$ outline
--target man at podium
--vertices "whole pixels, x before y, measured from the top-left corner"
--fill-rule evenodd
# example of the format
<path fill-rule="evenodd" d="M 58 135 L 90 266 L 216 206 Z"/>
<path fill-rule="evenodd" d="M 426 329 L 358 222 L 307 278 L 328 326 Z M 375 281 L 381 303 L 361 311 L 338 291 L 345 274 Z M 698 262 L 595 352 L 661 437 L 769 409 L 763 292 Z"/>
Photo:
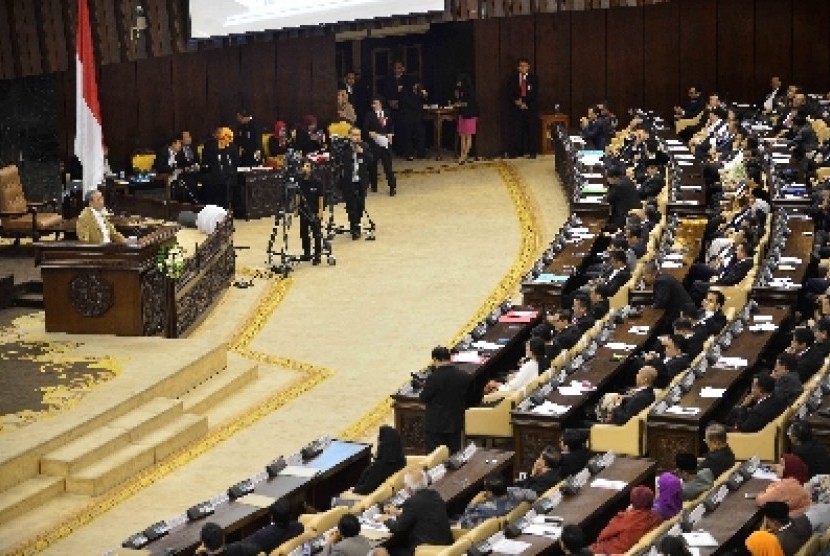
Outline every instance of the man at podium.
<path fill-rule="evenodd" d="M 117 243 L 121 244 L 126 243 L 125 237 L 117 231 L 112 223 L 107 219 L 103 194 L 98 190 L 93 190 L 87 194 L 88 206 L 80 213 L 76 223 L 76 231 L 79 241 L 94 244 Z"/>

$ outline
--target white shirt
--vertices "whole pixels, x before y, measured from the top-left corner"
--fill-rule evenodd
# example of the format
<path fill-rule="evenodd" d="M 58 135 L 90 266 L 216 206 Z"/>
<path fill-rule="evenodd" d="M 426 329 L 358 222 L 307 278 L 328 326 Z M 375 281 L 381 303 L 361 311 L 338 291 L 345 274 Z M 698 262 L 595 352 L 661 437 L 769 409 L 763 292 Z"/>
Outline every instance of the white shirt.
<path fill-rule="evenodd" d="M 524 387 L 534 380 L 539 375 L 539 367 L 538 362 L 532 359 L 528 359 L 512 377 L 504 384 L 499 387 L 498 391 L 505 392 L 516 391 Z"/>
<path fill-rule="evenodd" d="M 95 209 L 91 209 L 92 214 L 95 218 L 103 237 L 102 243 L 110 243 L 111 241 L 108 228 L 105 217 L 102 213 Z"/>

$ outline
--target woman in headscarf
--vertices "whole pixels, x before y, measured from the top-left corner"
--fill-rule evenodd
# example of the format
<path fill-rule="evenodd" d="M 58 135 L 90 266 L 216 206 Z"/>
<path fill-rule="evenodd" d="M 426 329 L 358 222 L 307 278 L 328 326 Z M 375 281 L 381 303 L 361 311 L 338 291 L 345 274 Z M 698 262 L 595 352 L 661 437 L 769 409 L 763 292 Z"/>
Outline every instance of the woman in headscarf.
<path fill-rule="evenodd" d="M 375 491 L 388 477 L 406 466 L 406 461 L 401 440 L 398 431 L 390 426 L 384 425 L 379 428 L 377 451 L 374 461 L 364 470 L 352 491 L 355 494 L 365 495 Z"/>
<path fill-rule="evenodd" d="M 780 480 L 771 484 L 761 493 L 756 498 L 757 506 L 762 507 L 765 503 L 775 501 L 784 502 L 789 506 L 791 518 L 801 514 L 810 506 L 810 496 L 803 485 L 809 478 L 807 466 L 799 457 L 792 454 L 784 454 L 779 464 L 773 466 L 776 473 Z"/>
<path fill-rule="evenodd" d="M 745 541 L 745 545 L 752 556 L 784 556 L 784 553 L 776 536 L 768 531 L 759 530 L 752 533 Z"/>
<path fill-rule="evenodd" d="M 670 519 L 682 510 L 683 496 L 683 485 L 681 479 L 672 473 L 668 472 L 664 472 L 658 477 L 657 484 L 657 496 L 653 508 L 654 512 L 658 514 L 665 520 Z"/>
<path fill-rule="evenodd" d="M 631 492 L 631 507 L 613 517 L 600 533 L 595 543 L 590 547 L 594 554 L 620 554 L 625 552 L 638 542 L 640 538 L 663 521 L 661 517 L 651 509 L 654 501 L 654 493 L 650 488 L 641 485 L 634 488 Z"/>

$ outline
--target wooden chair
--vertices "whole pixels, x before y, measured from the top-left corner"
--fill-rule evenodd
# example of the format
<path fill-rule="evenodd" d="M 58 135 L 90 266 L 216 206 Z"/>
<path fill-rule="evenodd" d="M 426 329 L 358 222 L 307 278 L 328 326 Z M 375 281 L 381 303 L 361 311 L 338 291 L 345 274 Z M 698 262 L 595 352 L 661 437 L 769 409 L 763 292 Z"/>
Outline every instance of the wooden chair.
<path fill-rule="evenodd" d="M 646 437 L 646 428 L 645 423 L 648 413 L 655 404 L 651 404 L 632 417 L 623 425 L 606 424 L 602 423 L 593 425 L 590 430 L 590 446 L 592 451 L 599 452 L 605 452 L 612 451 L 617 454 L 624 454 L 639 457 L 645 455 Z"/>
<path fill-rule="evenodd" d="M 11 165 L 0 169 L 0 234 L 4 237 L 14 237 L 16 245 L 22 237 L 30 237 L 34 241 L 38 240 L 43 234 L 51 233 L 62 221 L 61 215 L 55 212 L 39 212 L 47 203 L 27 202 L 19 175 L 17 166 Z"/>
<path fill-rule="evenodd" d="M 428 469 L 446 460 L 449 456 L 449 450 L 447 446 L 443 445 L 434 449 L 430 454 L 424 455 L 416 455 L 406 456 L 407 463 L 407 467 L 421 467 L 424 469 Z"/>
<path fill-rule="evenodd" d="M 311 531 L 320 534 L 336 526 L 341 517 L 348 512 L 347 506 L 338 506 L 324 512 L 313 514 L 303 514 L 299 516 L 298 521 L 304 525 L 304 531 Z"/>
<path fill-rule="evenodd" d="M 286 556 L 305 543 L 317 536 L 316 532 L 306 531 L 298 536 L 288 540 L 279 546 L 270 553 L 270 556 Z"/>
<path fill-rule="evenodd" d="M 134 171 L 143 172 L 150 172 L 153 168 L 156 155 L 154 154 L 139 153 L 134 155 L 131 160 L 131 164 Z M 199 151 L 200 158 L 201 160 L 201 150 L 197 147 Z"/>
<path fill-rule="evenodd" d="M 783 450 L 783 437 L 784 425 L 791 416 L 791 411 L 789 408 L 759 431 L 750 433 L 732 432 L 727 432 L 727 443 L 734 452 L 736 460 L 740 461 L 747 460 L 756 455 L 763 461 L 772 462 L 778 462 Z"/>

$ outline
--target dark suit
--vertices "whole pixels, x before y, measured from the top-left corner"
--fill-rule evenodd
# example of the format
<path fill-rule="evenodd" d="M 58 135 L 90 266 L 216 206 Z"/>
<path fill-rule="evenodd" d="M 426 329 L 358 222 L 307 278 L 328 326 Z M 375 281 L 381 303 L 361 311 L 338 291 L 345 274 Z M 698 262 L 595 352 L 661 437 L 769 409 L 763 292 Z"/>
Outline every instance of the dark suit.
<path fill-rule="evenodd" d="M 435 490 L 425 489 L 417 491 L 405 501 L 401 507 L 402 513 L 395 519 L 389 520 L 384 523 L 393 535 L 397 536 L 406 546 L 406 553 L 412 554 L 417 546 L 422 544 L 449 545 L 453 543 L 453 537 L 451 531 L 445 503 Z M 393 555 L 398 551 L 392 550 Z"/>
<path fill-rule="evenodd" d="M 167 145 L 157 150 L 153 165 L 153 170 L 158 174 L 171 174 L 176 167 L 176 161 L 177 154 L 173 153 Z"/>
<path fill-rule="evenodd" d="M 709 316 L 705 316 L 692 326 L 695 334 L 700 334 L 705 338 L 718 334 L 726 324 L 727 320 L 724 313 L 720 310 Z"/>
<path fill-rule="evenodd" d="M 530 476 L 525 479 L 516 482 L 515 486 L 528 489 L 535 491 L 539 496 L 554 486 L 561 481 L 560 467 L 556 467 L 534 476 Z"/>
<path fill-rule="evenodd" d="M 782 399 L 773 395 L 768 395 L 749 407 L 738 407 L 734 409 L 734 423 L 736 428 L 741 432 L 756 432 L 761 430 L 783 412 L 786 407 L 786 402 Z"/>
<path fill-rule="evenodd" d="M 668 385 L 675 376 L 689 367 L 689 357 L 685 353 L 671 358 L 666 361 L 661 360 L 649 361 L 648 363 L 657 369 L 658 373 L 658 377 L 655 381 L 655 387 L 664 388 Z"/>
<path fill-rule="evenodd" d="M 244 539 L 244 541 L 255 546 L 261 551 L 268 554 L 286 541 L 299 535 L 304 531 L 303 525 L 296 521 L 292 521 L 285 524 L 270 524 L 258 530 Z"/>
<path fill-rule="evenodd" d="M 821 350 L 822 346 L 813 345 L 799 355 L 796 364 L 796 371 L 801 379 L 802 383 L 806 383 L 823 365 L 826 354 Z"/>
<path fill-rule="evenodd" d="M 377 164 L 379 160 L 382 163 L 385 175 L 391 192 L 396 191 L 396 180 L 392 168 L 392 160 L 390 148 L 379 146 L 371 137 L 368 141 L 372 151 L 373 157 L 369 162 L 369 183 L 372 191 L 377 191 Z M 388 110 L 383 110 L 383 120 L 374 112 L 367 113 L 364 119 L 363 126 L 363 132 L 368 138 L 370 131 L 381 135 L 394 134 L 394 123 Z"/>
<path fill-rule="evenodd" d="M 775 395 L 783 399 L 787 405 L 788 405 L 795 401 L 803 392 L 803 385 L 797 373 L 793 372 L 788 372 L 775 380 L 774 396 Z"/>
<path fill-rule="evenodd" d="M 612 296 L 618 292 L 622 286 L 624 286 L 631 278 L 631 272 L 626 268 L 622 268 L 614 272 L 612 271 L 613 276 L 610 276 L 605 282 L 608 295 Z"/>
<path fill-rule="evenodd" d="M 647 407 L 655 401 L 654 389 L 651 387 L 645 387 L 631 395 L 624 397 L 622 403 L 611 411 L 611 423 L 618 425 L 624 425 L 631 418 Z"/>
<path fill-rule="evenodd" d="M 252 118 L 250 121 L 238 125 L 235 135 L 235 145 L 237 148 L 237 155 L 239 159 L 239 165 L 245 167 L 257 166 L 260 162 L 256 158 L 256 152 L 262 150 L 262 141 L 261 132 Z"/>
<path fill-rule="evenodd" d="M 595 319 L 589 314 L 587 314 L 576 320 L 572 323 L 583 333 L 589 329 L 594 325 Z"/>
<path fill-rule="evenodd" d="M 569 476 L 575 475 L 585 467 L 592 456 L 592 452 L 587 447 L 583 446 L 577 450 L 570 452 L 563 452 L 561 458 L 559 469 L 561 480 Z"/>
<path fill-rule="evenodd" d="M 794 556 L 805 543 L 809 540 L 813 533 L 813 526 L 807 517 L 804 514 L 792 517 L 790 523 L 784 526 L 775 533 L 783 552 L 784 556 Z"/>
<path fill-rule="evenodd" d="M 626 177 L 622 177 L 618 183 L 610 185 L 607 199 L 609 206 L 610 213 L 609 220 L 607 225 L 609 229 L 616 230 L 624 226 L 629 210 L 641 207 L 641 201 L 635 185 Z"/>
<path fill-rule="evenodd" d="M 657 275 L 653 287 L 654 296 L 653 307 L 666 310 L 666 320 L 671 323 L 679 316 L 681 312 L 690 316 L 694 314 L 696 309 L 691 297 L 681 283 L 672 275 L 662 273 Z"/>
<path fill-rule="evenodd" d="M 199 163 L 199 156 L 197 151 L 192 144 L 187 146 L 183 144 L 181 149 L 176 156 L 176 164 L 179 169 L 187 169 Z"/>
<path fill-rule="evenodd" d="M 356 153 L 353 145 L 348 157 L 344 162 L 344 171 L 341 177 L 340 185 L 346 207 L 351 233 L 360 234 L 360 222 L 365 209 L 365 200 L 367 189 L 371 180 L 370 176 L 373 157 L 372 150 L 366 142 L 359 142 L 363 153 Z M 375 166 L 375 180 L 376 178 L 376 164 Z"/>
<path fill-rule="evenodd" d="M 314 258 L 318 260 L 321 256 L 322 234 L 322 221 L 321 217 L 323 196 L 323 184 L 317 179 L 313 177 L 307 178 L 303 177 L 299 183 L 300 200 L 299 217 L 301 244 L 305 256 L 309 256 L 311 252 L 311 237 L 314 237 Z"/>
<path fill-rule="evenodd" d="M 665 185 L 665 180 L 662 175 L 658 174 L 646 178 L 640 186 L 639 193 L 640 197 L 644 199 L 647 198 L 654 198 L 660 193 Z"/>
<path fill-rule="evenodd" d="M 592 305 L 591 310 L 591 314 L 594 319 L 601 319 L 608 313 L 609 309 L 609 301 L 606 299 L 602 299 Z"/>
<path fill-rule="evenodd" d="M 429 375 L 418 398 L 426 404 L 424 423 L 426 446 L 426 451 L 430 452 L 440 445 L 444 444 L 448 446 L 451 452 L 457 452 L 461 446 L 461 435 L 464 425 L 464 415 L 469 376 L 452 364 L 437 366 Z"/>
<path fill-rule="evenodd" d="M 514 137 L 510 153 L 516 156 L 536 155 L 538 148 L 537 142 L 538 130 L 537 114 L 538 80 L 536 74 L 528 73 L 524 78 L 527 87 L 522 87 L 522 78 L 518 72 L 514 72 L 509 79 L 507 87 L 514 129 L 513 130 Z M 522 101 L 528 107 L 525 109 L 516 106 L 516 101 Z"/>
<path fill-rule="evenodd" d="M 708 452 L 702 461 L 698 465 L 698 470 L 709 468 L 712 472 L 713 478 L 716 479 L 727 470 L 731 468 L 735 463 L 735 456 L 731 448 L 727 445 L 722 448 Z"/>
<path fill-rule="evenodd" d="M 815 438 L 809 440 L 793 446 L 792 453 L 802 459 L 807 466 L 810 477 L 820 474 L 830 474 L 830 453 L 823 443 Z"/>
<path fill-rule="evenodd" d="M 236 182 L 237 157 L 233 146 L 229 146 L 223 149 L 219 149 L 215 138 L 205 143 L 202 155 L 202 171 L 204 175 L 204 186 L 199 199 L 205 204 L 211 204 L 228 207 L 228 195 L 232 196 L 231 191 Z"/>
<path fill-rule="evenodd" d="M 586 125 L 582 128 L 581 133 L 582 138 L 586 141 L 588 148 L 596 150 L 605 150 L 610 141 L 611 135 L 611 131 L 607 119 L 603 117 L 597 117 L 588 121 Z"/>

